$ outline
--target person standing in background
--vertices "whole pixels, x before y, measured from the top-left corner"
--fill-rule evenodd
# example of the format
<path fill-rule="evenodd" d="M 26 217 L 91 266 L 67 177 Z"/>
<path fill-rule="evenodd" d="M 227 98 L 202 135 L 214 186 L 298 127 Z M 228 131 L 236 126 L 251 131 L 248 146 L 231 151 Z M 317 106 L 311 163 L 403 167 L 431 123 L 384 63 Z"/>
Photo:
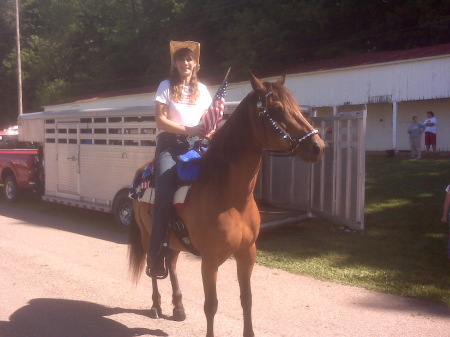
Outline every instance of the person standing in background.
<path fill-rule="evenodd" d="M 417 117 L 418 116 L 413 116 L 412 121 L 413 122 L 409 124 L 407 132 L 409 135 L 410 144 L 411 152 L 411 158 L 420 159 L 421 159 L 421 136 L 425 129 L 426 128 L 424 124 L 418 122 Z"/>
<path fill-rule="evenodd" d="M 441 220 L 443 223 L 447 223 L 449 226 L 449 232 L 450 230 L 450 221 L 449 217 L 450 205 L 450 185 L 448 185 L 445 191 L 446 191 L 446 197 L 444 202 L 443 211 L 443 215 Z M 450 231 L 449 234 L 449 240 L 447 248 L 447 255 L 449 259 L 450 257 Z"/>
<path fill-rule="evenodd" d="M 427 118 L 424 123 L 426 127 L 425 130 L 425 144 L 427 152 L 428 155 L 430 147 L 431 146 L 434 152 L 436 151 L 437 131 L 437 127 L 438 123 L 436 117 L 435 119 L 434 114 L 432 111 L 428 111 L 427 114 Z"/>

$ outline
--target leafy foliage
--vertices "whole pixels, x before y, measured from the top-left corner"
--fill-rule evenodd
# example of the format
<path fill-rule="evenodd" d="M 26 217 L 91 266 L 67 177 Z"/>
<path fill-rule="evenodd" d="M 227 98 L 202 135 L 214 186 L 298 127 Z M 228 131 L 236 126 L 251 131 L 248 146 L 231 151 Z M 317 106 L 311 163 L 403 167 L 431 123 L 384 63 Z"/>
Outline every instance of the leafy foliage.
<path fill-rule="evenodd" d="M 246 77 L 248 68 L 263 76 L 267 69 L 324 58 L 333 58 L 350 54 L 416 47 L 449 42 L 450 2 L 437 0 L 374 0 L 361 2 L 356 0 L 271 0 L 109 0 L 20 0 L 24 111 L 40 110 L 41 106 L 60 99 L 107 90 L 128 88 L 157 83 L 167 75 L 169 69 L 168 40 L 195 40 L 202 43 L 202 77 L 215 78 L 221 75 L 230 65 L 233 69 L 230 80 L 240 80 Z M 17 106 L 17 65 L 15 33 L 15 0 L 2 0 L 0 4 L 0 99 L 0 123 L 5 124 L 15 121 Z"/>

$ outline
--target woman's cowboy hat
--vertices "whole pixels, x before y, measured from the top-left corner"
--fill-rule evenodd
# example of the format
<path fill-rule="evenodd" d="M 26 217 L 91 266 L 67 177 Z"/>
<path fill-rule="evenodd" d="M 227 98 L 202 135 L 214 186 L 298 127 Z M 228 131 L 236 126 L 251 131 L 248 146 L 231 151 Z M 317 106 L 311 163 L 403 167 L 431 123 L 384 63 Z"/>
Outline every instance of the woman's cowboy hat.
<path fill-rule="evenodd" d="M 183 48 L 187 48 L 193 51 L 194 55 L 194 58 L 197 64 L 197 67 L 199 70 L 200 66 L 199 60 L 200 56 L 200 43 L 193 41 L 170 41 L 170 46 L 171 64 L 171 68 L 173 68 L 174 64 L 174 55 L 176 51 Z"/>

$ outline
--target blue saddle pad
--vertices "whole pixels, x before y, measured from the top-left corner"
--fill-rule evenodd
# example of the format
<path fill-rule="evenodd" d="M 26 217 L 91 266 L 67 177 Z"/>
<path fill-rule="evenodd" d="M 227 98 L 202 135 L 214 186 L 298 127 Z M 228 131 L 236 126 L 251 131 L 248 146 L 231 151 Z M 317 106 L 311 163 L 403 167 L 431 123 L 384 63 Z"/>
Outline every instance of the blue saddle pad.
<path fill-rule="evenodd" d="M 195 150 L 191 150 L 186 153 L 178 157 L 179 161 L 177 164 L 177 168 L 178 176 L 181 181 L 188 182 L 193 182 L 197 180 L 199 176 L 200 170 L 200 165 L 201 155 Z"/>

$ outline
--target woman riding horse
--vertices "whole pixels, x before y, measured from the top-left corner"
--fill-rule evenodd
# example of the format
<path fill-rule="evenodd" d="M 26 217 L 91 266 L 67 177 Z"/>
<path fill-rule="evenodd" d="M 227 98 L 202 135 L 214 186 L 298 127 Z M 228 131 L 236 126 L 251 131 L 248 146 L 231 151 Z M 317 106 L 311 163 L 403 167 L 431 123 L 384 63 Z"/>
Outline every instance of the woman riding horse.
<path fill-rule="evenodd" d="M 261 164 L 263 150 L 267 148 L 282 151 L 291 156 L 297 156 L 308 162 L 318 162 L 323 155 L 325 146 L 317 131 L 307 121 L 301 113 L 295 100 L 290 92 L 284 86 L 284 76 L 275 83 L 263 83 L 252 75 L 250 79 L 253 91 L 245 97 L 226 122 L 211 139 L 209 148 L 202 159 L 199 180 L 192 184 L 186 205 L 176 210 L 176 214 L 184 223 L 189 233 L 190 239 L 202 258 L 201 269 L 205 297 L 204 310 L 207 322 L 207 337 L 214 337 L 214 319 L 218 306 L 216 285 L 219 266 L 232 255 L 235 256 L 244 322 L 243 337 L 253 337 L 252 312 L 251 274 L 256 258 L 256 241 L 260 228 L 260 216 L 253 194 Z M 136 279 L 140 275 L 150 243 L 149 237 L 152 230 L 152 216 L 153 208 L 146 203 L 133 200 L 136 223 L 130 227 L 130 267 Z M 168 264 L 173 292 L 173 317 L 176 321 L 186 319 L 176 272 L 176 264 L 179 252 L 187 250 L 170 230 Z M 153 290 L 151 316 L 156 318 L 162 315 L 160 294 L 157 285 L 157 277 L 152 277 Z"/>
<path fill-rule="evenodd" d="M 156 152 L 154 164 L 155 184 L 155 198 L 153 216 L 153 229 L 151 235 L 151 240 L 148 263 L 149 273 L 152 277 L 164 277 L 166 270 L 162 248 L 162 243 L 167 231 L 173 204 L 173 199 L 177 186 L 176 157 L 184 153 L 201 139 L 205 137 L 205 127 L 199 124 L 204 113 L 208 108 L 211 102 L 211 97 L 205 85 L 197 81 L 197 73 L 199 69 L 200 44 L 192 41 L 181 42 L 172 40 L 170 44 L 171 58 L 171 71 L 170 78 L 161 82 L 156 93 L 155 101 L 156 107 L 155 119 L 158 130 Z"/>

